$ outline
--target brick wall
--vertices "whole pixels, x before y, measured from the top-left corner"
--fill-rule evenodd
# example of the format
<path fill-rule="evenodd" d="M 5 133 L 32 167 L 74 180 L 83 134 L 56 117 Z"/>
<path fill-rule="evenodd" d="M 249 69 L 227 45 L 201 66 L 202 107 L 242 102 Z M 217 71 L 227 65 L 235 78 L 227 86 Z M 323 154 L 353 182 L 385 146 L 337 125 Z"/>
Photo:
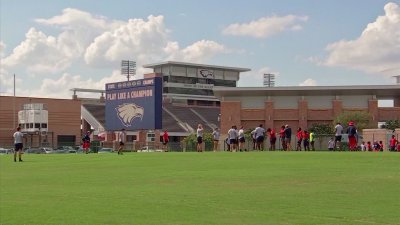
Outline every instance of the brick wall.
<path fill-rule="evenodd" d="M 24 97 L 0 96 L 0 147 L 6 147 L 13 146 L 13 137 L 12 137 L 18 122 L 18 111 L 21 110 L 23 104 L 36 103 L 43 103 L 47 107 L 48 113 L 48 128 L 49 132 L 53 132 L 53 144 L 55 148 L 57 145 L 57 135 L 71 135 L 76 136 L 76 144 L 79 144 L 81 139 L 81 103 L 79 100 L 59 99 Z M 14 112 L 14 102 L 15 104 L 15 115 Z M 15 117 L 15 125 L 14 122 L 14 115 Z"/>

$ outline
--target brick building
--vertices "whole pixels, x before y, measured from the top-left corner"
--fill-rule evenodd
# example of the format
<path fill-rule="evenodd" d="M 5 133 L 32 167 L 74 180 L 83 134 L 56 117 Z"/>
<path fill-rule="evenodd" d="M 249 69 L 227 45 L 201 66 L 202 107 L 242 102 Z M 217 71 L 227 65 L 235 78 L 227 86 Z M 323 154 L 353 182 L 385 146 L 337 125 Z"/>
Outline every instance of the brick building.
<path fill-rule="evenodd" d="M 346 111 L 364 111 L 370 113 L 375 123 L 388 120 L 400 120 L 400 85 L 365 85 L 361 86 L 324 86 L 302 87 L 244 88 L 235 88 L 217 87 L 213 89 L 215 96 L 221 100 L 221 131 L 227 131 L 233 125 L 243 125 L 246 129 L 250 128 L 254 128 L 260 124 L 278 130 L 283 124 L 290 124 L 292 128 L 302 127 L 307 128 L 316 123 L 332 123 L 335 117 Z M 394 107 L 378 107 L 378 100 L 393 100 Z"/>
<path fill-rule="evenodd" d="M 29 129 L 24 130 L 24 125 L 22 131 L 25 133 L 24 138 L 24 147 L 38 147 L 42 146 L 57 147 L 63 145 L 75 146 L 81 142 L 81 102 L 78 100 L 58 99 L 27 97 L 0 96 L 0 147 L 13 147 L 13 134 L 16 128 L 19 124 L 18 117 L 18 112 L 22 110 L 25 104 L 39 104 L 44 106 L 44 108 L 48 113 L 48 121 L 45 127 L 46 132 L 40 132 L 40 129 L 33 131 Z M 33 124 L 34 129 L 37 124 Z"/>

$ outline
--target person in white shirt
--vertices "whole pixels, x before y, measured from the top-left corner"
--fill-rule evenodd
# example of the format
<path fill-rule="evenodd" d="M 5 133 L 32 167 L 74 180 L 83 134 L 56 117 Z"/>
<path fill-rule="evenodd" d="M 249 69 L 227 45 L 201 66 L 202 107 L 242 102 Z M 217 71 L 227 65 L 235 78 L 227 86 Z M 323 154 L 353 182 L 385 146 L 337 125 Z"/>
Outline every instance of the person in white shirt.
<path fill-rule="evenodd" d="M 360 146 L 361 150 L 362 151 L 366 151 L 366 146 L 364 141 L 363 141 Z"/>
<path fill-rule="evenodd" d="M 16 130 L 17 131 L 13 134 L 15 147 L 14 152 L 14 162 L 16 162 L 17 152 L 19 157 L 19 162 L 20 162 L 24 161 L 22 160 L 23 142 L 23 135 L 20 131 L 20 127 L 17 127 Z"/>
<path fill-rule="evenodd" d="M 234 126 L 232 126 L 230 130 L 228 132 L 228 137 L 230 144 L 230 150 L 233 152 L 237 150 L 238 136 L 237 128 L 234 124 Z"/>
<path fill-rule="evenodd" d="M 213 138 L 213 149 L 214 153 L 216 151 L 218 151 L 218 146 L 220 135 L 219 129 L 217 128 L 215 128 L 212 134 Z"/>
<path fill-rule="evenodd" d="M 203 139 L 203 128 L 201 124 L 198 124 L 197 133 L 196 131 L 197 139 L 197 152 L 201 152 L 203 151 L 202 147 Z"/>
<path fill-rule="evenodd" d="M 244 130 L 242 125 L 238 132 L 239 146 L 239 151 L 243 151 L 244 149 L 245 141 Z"/>
<path fill-rule="evenodd" d="M 118 133 L 118 139 L 119 143 L 118 154 L 122 154 L 120 155 L 124 154 L 122 153 L 126 139 L 126 133 L 125 129 L 122 129 L 121 132 Z"/>
<path fill-rule="evenodd" d="M 259 150 L 263 150 L 263 144 L 265 136 L 265 129 L 264 129 L 262 124 L 261 124 L 255 129 L 256 143 L 256 149 Z"/>
<path fill-rule="evenodd" d="M 338 150 L 337 149 L 338 146 L 340 151 L 341 149 L 341 143 L 343 131 L 343 127 L 339 121 L 335 127 L 335 140 L 334 151 Z"/>

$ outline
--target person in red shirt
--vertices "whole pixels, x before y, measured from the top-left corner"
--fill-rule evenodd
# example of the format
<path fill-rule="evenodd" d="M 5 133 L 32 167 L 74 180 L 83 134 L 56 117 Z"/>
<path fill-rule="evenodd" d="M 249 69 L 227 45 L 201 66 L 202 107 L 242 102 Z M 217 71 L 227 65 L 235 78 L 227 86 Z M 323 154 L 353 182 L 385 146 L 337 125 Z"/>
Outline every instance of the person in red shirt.
<path fill-rule="evenodd" d="M 299 127 L 297 131 L 296 138 L 297 136 L 297 142 L 296 151 L 301 151 L 301 146 L 303 139 L 303 133 L 301 128 Z"/>
<path fill-rule="evenodd" d="M 384 146 L 382 141 L 379 141 L 379 151 L 383 152 L 382 151 L 384 150 Z"/>
<path fill-rule="evenodd" d="M 372 146 L 370 141 L 368 141 L 367 144 L 366 148 L 367 150 L 368 151 L 372 151 Z"/>
<path fill-rule="evenodd" d="M 168 152 L 168 145 L 169 139 L 169 135 L 167 131 L 168 130 L 165 130 L 163 135 L 162 138 L 164 151 Z"/>
<path fill-rule="evenodd" d="M 357 149 L 357 130 L 355 126 L 354 122 L 350 121 L 348 125 L 349 125 L 347 129 L 348 139 L 350 151 L 356 151 Z"/>
<path fill-rule="evenodd" d="M 395 151 L 396 145 L 398 141 L 396 140 L 395 135 L 392 135 L 392 137 L 389 142 L 390 150 L 391 151 Z"/>
<path fill-rule="evenodd" d="M 267 133 L 270 137 L 270 146 L 269 150 L 275 151 L 274 150 L 276 149 L 275 145 L 276 147 L 276 133 L 274 129 L 268 128 L 267 131 Z"/>

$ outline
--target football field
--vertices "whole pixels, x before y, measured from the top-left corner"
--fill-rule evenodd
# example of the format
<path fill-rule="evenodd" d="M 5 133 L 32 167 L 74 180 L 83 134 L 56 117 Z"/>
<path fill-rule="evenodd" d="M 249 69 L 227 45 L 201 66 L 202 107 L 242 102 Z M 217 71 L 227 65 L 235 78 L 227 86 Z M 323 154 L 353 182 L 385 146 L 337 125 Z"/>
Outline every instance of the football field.
<path fill-rule="evenodd" d="M 23 154 L 24 162 L 12 162 L 12 155 L 0 155 L 0 225 L 41 225 L 108 224 L 112 225 L 135 224 L 194 224 L 269 224 L 273 225 L 294 224 L 330 224 L 334 225 L 347 224 L 351 225 L 366 224 L 387 225 L 400 224 L 400 154 L 385 152 L 381 153 L 369 152 L 242 152 L 170 153 L 126 153 L 120 156 L 114 153 L 94 154 Z"/>

